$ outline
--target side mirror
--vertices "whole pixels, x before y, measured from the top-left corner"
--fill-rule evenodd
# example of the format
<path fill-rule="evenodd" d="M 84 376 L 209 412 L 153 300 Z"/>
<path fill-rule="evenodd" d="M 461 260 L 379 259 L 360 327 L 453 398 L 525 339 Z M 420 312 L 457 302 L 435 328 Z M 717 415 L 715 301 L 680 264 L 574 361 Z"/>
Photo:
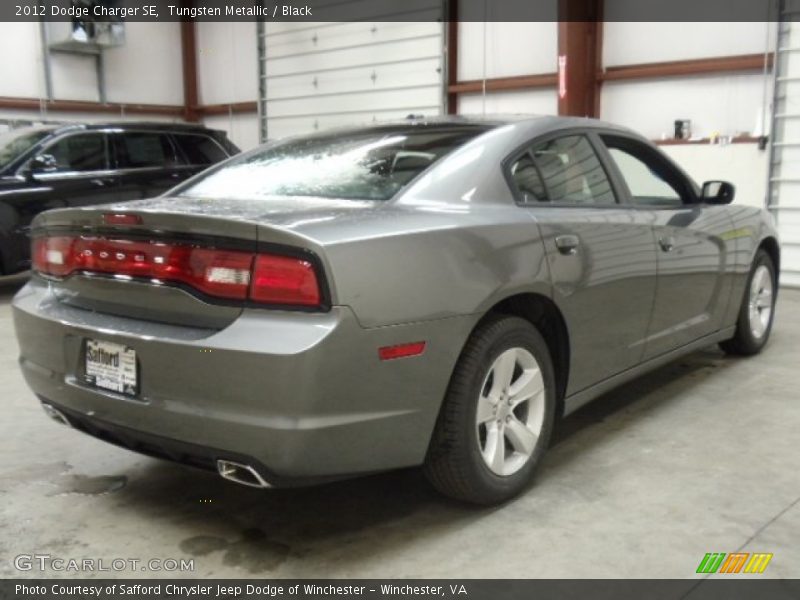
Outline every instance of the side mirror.
<path fill-rule="evenodd" d="M 28 164 L 28 172 L 32 175 L 39 173 L 43 173 L 55 171 L 57 169 L 58 165 L 56 158 L 50 154 L 39 154 L 32 159 Z"/>
<path fill-rule="evenodd" d="M 711 204 L 730 204 L 733 200 L 735 196 L 735 186 L 729 182 L 723 181 L 708 181 L 703 184 L 701 197 L 704 202 Z"/>

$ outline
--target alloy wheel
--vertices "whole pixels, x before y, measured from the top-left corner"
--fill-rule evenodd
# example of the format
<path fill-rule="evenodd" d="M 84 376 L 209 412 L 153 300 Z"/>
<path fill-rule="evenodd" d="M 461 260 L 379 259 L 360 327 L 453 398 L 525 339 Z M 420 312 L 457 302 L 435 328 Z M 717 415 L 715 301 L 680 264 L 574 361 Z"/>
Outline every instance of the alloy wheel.
<path fill-rule="evenodd" d="M 751 282 L 749 298 L 749 321 L 752 334 L 757 339 L 763 338 L 769 326 L 773 308 L 773 282 L 771 274 L 767 266 L 762 264 L 756 269 Z"/>
<path fill-rule="evenodd" d="M 545 387 L 540 366 L 532 354 L 524 348 L 514 346 L 500 354 L 489 369 L 481 387 L 476 415 L 477 437 L 480 451 L 485 463 L 494 474 L 501 476 L 509 476 L 520 470 L 528 461 L 533 453 L 543 427 L 545 403 Z"/>

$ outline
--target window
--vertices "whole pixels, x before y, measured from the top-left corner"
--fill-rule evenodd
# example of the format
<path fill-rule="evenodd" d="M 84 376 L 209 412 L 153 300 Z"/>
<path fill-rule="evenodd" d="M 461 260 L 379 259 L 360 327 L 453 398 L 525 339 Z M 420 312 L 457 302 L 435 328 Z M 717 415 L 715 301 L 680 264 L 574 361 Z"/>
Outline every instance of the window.
<path fill-rule="evenodd" d="M 619 148 L 610 147 L 609 152 L 622 175 L 630 191 L 632 200 L 635 204 L 660 206 L 681 206 L 683 202 L 680 194 L 655 171 L 649 167 L 646 163 L 632 154 Z"/>
<path fill-rule="evenodd" d="M 12 131 L 0 134 L 0 170 L 18 158 L 51 133 L 47 130 L 39 130 L 33 131 L 28 128 L 17 131 Z"/>
<path fill-rule="evenodd" d="M 603 134 L 601 137 L 629 189 L 633 204 L 648 206 L 674 207 L 693 202 L 697 191 L 694 187 L 694 183 L 682 176 L 679 170 L 670 164 L 668 160 L 646 144 L 630 138 Z"/>
<path fill-rule="evenodd" d="M 167 135 L 163 134 L 147 132 L 127 132 L 115 136 L 115 148 L 118 168 L 135 168 L 172 167 L 179 164 L 173 147 Z"/>
<path fill-rule="evenodd" d="M 488 129 L 484 126 L 470 125 L 448 126 L 416 126 L 412 125 L 313 135 L 290 139 L 246 154 L 209 173 L 201 179 L 175 192 L 190 197 L 245 199 L 254 201 L 273 196 L 303 196 L 355 200 L 389 200 L 417 176 L 443 156 Z"/>
<path fill-rule="evenodd" d="M 530 153 L 527 152 L 512 164 L 510 171 L 514 181 L 519 191 L 522 195 L 522 203 L 546 202 L 548 199 L 541 177 Z"/>
<path fill-rule="evenodd" d="M 210 165 L 222 161 L 228 156 L 214 140 L 209 137 L 204 135 L 176 134 L 174 138 L 178 146 L 188 160 L 189 164 L 196 165 Z"/>
<path fill-rule="evenodd" d="M 64 172 L 99 171 L 108 169 L 107 161 L 105 135 L 98 133 L 87 133 L 83 134 L 70 135 L 56 142 L 45 150 L 43 154 L 51 155 L 54 160 L 54 172 Z"/>
<path fill-rule="evenodd" d="M 577 135 L 559 138 L 538 145 L 511 165 L 511 174 L 525 202 L 546 201 L 562 204 L 612 205 L 616 203 L 616 198 L 605 172 L 592 146 L 585 136 Z"/>

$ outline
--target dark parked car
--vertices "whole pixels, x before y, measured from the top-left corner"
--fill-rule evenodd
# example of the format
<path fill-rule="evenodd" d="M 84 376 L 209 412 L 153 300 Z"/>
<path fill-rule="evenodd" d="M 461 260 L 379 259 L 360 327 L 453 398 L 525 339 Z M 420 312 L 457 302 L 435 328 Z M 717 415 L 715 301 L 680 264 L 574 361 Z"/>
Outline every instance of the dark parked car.
<path fill-rule="evenodd" d="M 34 221 L 34 275 L 12 302 L 24 376 L 51 416 L 78 429 L 130 449 L 215 470 L 228 479 L 258 487 L 289 485 L 421 464 L 435 486 L 450 496 L 481 503 L 499 502 L 524 489 L 547 447 L 555 420 L 623 382 L 696 349 L 719 342 L 731 354 L 756 354 L 767 343 L 773 320 L 780 250 L 770 215 L 757 208 L 730 204 L 734 187 L 721 181 L 699 186 L 652 144 L 631 131 L 593 120 L 543 117 L 517 121 L 432 120 L 300 136 L 257 149 L 216 166 L 158 199 L 46 212 Z"/>
<path fill-rule="evenodd" d="M 191 125 L 128 122 L 81 125 L 46 126 L 18 129 L 0 135 L 0 274 L 11 274 L 27 269 L 30 264 L 30 240 L 28 236 L 31 221 L 37 214 L 48 209 L 92 205 L 125 199 L 138 199 L 156 196 L 211 165 L 240 151 L 227 138 L 224 132 Z"/>

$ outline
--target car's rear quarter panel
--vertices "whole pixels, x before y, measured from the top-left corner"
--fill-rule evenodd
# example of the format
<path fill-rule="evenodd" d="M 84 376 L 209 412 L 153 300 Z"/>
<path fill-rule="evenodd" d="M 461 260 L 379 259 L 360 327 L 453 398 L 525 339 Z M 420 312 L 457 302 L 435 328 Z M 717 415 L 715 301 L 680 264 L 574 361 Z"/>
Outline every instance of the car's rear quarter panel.
<path fill-rule="evenodd" d="M 744 295 L 748 277 L 755 254 L 757 250 L 766 239 L 778 240 L 777 232 L 772 218 L 766 211 L 752 206 L 733 204 L 727 208 L 733 224 L 730 237 L 735 239 L 735 248 L 731 257 L 732 263 L 733 281 L 729 304 L 726 311 L 724 322 L 726 326 L 735 325 Z"/>
<path fill-rule="evenodd" d="M 368 222 L 363 218 L 337 223 L 336 232 L 310 229 L 307 235 L 323 240 L 320 244 L 335 292 L 335 303 L 351 307 L 361 324 L 367 328 L 484 313 L 495 303 L 515 293 L 537 293 L 551 295 L 547 265 L 536 222 L 523 210 L 511 204 L 507 207 L 485 207 L 460 214 L 443 211 L 420 214 L 407 209 L 389 207 L 372 215 Z M 465 340 L 452 340 L 459 345 Z"/>

